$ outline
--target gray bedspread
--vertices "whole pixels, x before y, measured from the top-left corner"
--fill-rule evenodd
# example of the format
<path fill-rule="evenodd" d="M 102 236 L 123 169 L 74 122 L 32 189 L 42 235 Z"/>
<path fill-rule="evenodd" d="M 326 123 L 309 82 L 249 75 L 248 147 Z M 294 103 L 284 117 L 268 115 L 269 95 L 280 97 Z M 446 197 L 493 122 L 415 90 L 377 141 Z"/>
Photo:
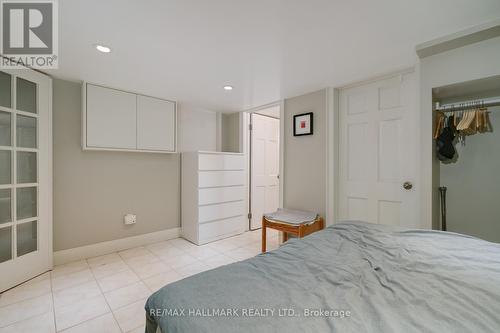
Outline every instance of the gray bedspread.
<path fill-rule="evenodd" d="M 154 332 L 158 323 L 163 333 L 190 332 L 385 332 L 500 332 L 500 245 L 458 234 L 433 231 L 396 229 L 391 227 L 358 222 L 342 222 L 304 238 L 291 240 L 277 250 L 243 261 L 198 274 L 162 288 L 148 299 L 146 306 L 148 319 L 147 332 Z"/>

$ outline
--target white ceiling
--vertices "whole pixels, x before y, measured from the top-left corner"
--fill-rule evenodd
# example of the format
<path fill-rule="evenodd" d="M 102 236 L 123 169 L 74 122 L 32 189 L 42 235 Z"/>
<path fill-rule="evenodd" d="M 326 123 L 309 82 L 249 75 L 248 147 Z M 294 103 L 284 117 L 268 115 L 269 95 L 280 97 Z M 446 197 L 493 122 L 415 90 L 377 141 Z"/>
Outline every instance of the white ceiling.
<path fill-rule="evenodd" d="M 57 77 L 73 80 L 83 80 L 188 103 L 218 111 L 239 111 L 330 86 L 338 86 L 417 63 L 414 45 L 500 17 L 500 0 L 227 0 L 61 0 L 59 4 L 59 52 L 60 68 L 49 73 Z M 114 52 L 106 55 L 97 52 L 92 45 L 96 43 L 108 44 Z M 230 93 L 221 88 L 227 83 L 236 88 Z"/>

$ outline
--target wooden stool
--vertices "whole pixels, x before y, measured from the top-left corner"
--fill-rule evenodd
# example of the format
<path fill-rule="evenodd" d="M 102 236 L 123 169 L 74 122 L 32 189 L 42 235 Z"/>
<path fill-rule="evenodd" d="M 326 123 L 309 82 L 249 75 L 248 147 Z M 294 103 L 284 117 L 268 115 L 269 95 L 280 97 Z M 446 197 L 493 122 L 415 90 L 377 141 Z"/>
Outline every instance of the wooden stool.
<path fill-rule="evenodd" d="M 324 227 L 324 221 L 322 217 L 317 217 L 314 221 L 306 223 L 300 224 L 294 224 L 285 222 L 268 220 L 264 215 L 262 218 L 262 253 L 266 253 L 266 228 L 271 228 L 283 232 L 283 242 L 286 242 L 288 239 L 288 233 L 294 234 L 299 238 L 306 236 L 316 231 L 322 230 Z"/>

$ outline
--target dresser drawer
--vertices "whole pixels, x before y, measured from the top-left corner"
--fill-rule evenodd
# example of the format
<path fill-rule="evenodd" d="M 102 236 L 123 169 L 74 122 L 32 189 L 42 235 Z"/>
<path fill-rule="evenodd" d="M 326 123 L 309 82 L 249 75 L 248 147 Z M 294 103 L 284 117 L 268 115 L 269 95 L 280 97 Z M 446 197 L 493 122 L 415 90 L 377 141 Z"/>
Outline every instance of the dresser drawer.
<path fill-rule="evenodd" d="M 243 232 L 245 228 L 244 227 L 245 220 L 244 216 L 240 216 L 231 218 L 204 224 L 199 226 L 199 243 L 206 243 L 218 239 L 234 235 Z"/>
<path fill-rule="evenodd" d="M 243 170 L 245 167 L 245 163 L 244 156 L 240 155 L 231 155 L 209 154 L 199 154 L 199 170 Z"/>
<path fill-rule="evenodd" d="M 207 188 L 199 189 L 199 205 L 203 205 L 221 203 L 232 201 L 243 200 L 245 199 L 245 194 L 246 188 L 243 186 L 233 186 L 229 187 Z"/>
<path fill-rule="evenodd" d="M 198 207 L 199 213 L 198 219 L 200 224 L 205 222 L 217 220 L 236 216 L 245 214 L 245 208 L 244 201 L 235 201 L 237 202 L 232 202 L 210 205 L 202 206 Z"/>
<path fill-rule="evenodd" d="M 212 187 L 221 187 L 226 186 L 245 185 L 245 173 L 242 169 L 241 171 L 199 171 L 199 182 L 198 184 L 199 188 Z"/>

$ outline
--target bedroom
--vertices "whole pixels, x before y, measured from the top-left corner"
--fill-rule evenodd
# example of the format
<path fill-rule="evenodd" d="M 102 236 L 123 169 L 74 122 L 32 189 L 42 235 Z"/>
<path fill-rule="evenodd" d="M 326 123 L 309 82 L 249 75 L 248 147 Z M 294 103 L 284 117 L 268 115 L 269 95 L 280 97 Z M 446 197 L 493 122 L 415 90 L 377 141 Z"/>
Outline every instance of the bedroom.
<path fill-rule="evenodd" d="M 500 289 L 500 227 L 497 131 L 500 90 L 500 2 L 495 0 L 381 1 L 162 1 L 75 0 L 27 2 L 3 0 L 1 4 L 2 29 L 0 83 L 0 332 L 260 332 L 287 331 L 344 332 L 499 331 Z"/>

